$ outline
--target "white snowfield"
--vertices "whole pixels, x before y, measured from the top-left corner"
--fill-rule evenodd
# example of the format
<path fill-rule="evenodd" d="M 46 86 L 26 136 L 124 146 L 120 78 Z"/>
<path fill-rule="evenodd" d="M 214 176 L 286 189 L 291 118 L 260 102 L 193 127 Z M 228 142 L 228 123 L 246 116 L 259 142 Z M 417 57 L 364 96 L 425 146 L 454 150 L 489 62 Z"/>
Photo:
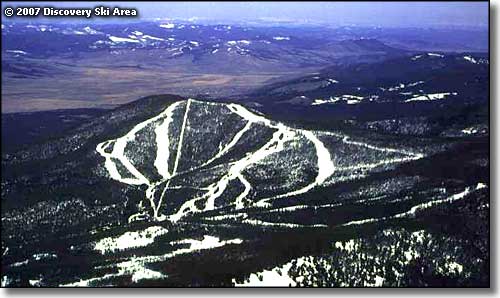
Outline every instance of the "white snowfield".
<path fill-rule="evenodd" d="M 175 24 L 171 23 L 165 23 L 167 24 L 163 24 L 159 25 L 159 27 L 167 29 L 172 29 L 176 27 Z"/>
<path fill-rule="evenodd" d="M 365 97 L 353 95 L 342 95 L 340 96 L 331 97 L 328 99 L 316 99 L 310 104 L 312 105 L 333 104 L 337 103 L 338 102 L 344 102 L 350 105 L 357 104 L 361 103 L 364 98 Z"/>
<path fill-rule="evenodd" d="M 436 53 L 425 53 L 427 54 L 413 56 L 413 57 L 410 59 L 414 61 L 419 59 L 423 57 L 425 56 L 423 55 L 429 56 L 427 57 L 432 57 L 443 58 L 444 56 L 444 55 Z"/>
<path fill-rule="evenodd" d="M 223 206 L 232 206 L 236 211 L 249 207 L 269 207 L 274 200 L 303 194 L 317 187 L 332 184 L 331 177 L 337 171 L 349 171 L 353 170 L 366 171 L 389 164 L 405 162 L 421 158 L 422 154 L 391 148 L 386 148 L 352 140 L 347 136 L 338 133 L 314 131 L 292 128 L 278 122 L 272 121 L 240 105 L 205 102 L 190 99 L 173 103 L 160 114 L 136 125 L 127 134 L 114 140 L 108 140 L 97 145 L 96 150 L 105 159 L 104 166 L 112 179 L 131 185 L 146 185 L 145 198 L 151 207 L 154 220 L 159 221 L 168 220 L 174 222 L 181 220 L 189 215 L 217 209 L 216 202 L 222 198 L 229 203 Z M 199 128 L 192 127 L 192 109 L 211 112 L 212 108 L 240 119 L 241 127 L 236 130 L 229 140 L 219 144 L 218 151 L 198 164 L 186 169 L 179 171 L 185 148 L 194 141 L 186 138 L 187 130 L 191 133 Z M 305 181 L 288 174 L 291 180 L 283 190 L 275 191 L 275 195 L 265 196 L 255 194 L 256 188 L 244 172 L 257 166 L 267 165 L 270 169 L 277 162 L 286 162 L 286 158 L 279 155 L 295 150 L 299 144 L 307 144 L 309 149 L 303 163 L 299 165 L 297 171 L 316 170 L 316 177 Z M 320 138 L 334 137 L 349 145 L 382 152 L 399 154 L 403 157 L 383 159 L 375 163 L 358 163 L 348 167 L 336 165 L 331 151 Z M 146 128 L 154 128 L 156 151 L 153 164 L 161 179 L 151 180 L 146 173 L 141 173 L 131 159 L 127 146 L 132 144 L 139 145 L 135 137 Z M 246 152 L 238 152 L 238 159 L 221 164 L 215 164 L 245 139 L 252 129 L 271 129 L 275 133 L 255 150 Z M 171 187 L 172 180 L 186 174 L 204 170 L 215 170 L 222 167 L 225 171 L 214 180 L 207 180 L 204 185 L 195 186 L 182 184 Z M 197 189 L 195 194 L 187 197 L 173 210 L 165 210 L 170 189 Z M 228 199 L 225 192 L 230 191 L 235 182 L 243 189 Z M 262 225 L 272 225 L 284 227 L 296 227 L 301 225 L 282 223 L 262 223 Z M 132 221 L 145 218 L 145 214 L 140 212 L 128 218 Z M 259 224 L 259 222 L 251 219 L 244 219 L 250 224 Z M 175 124 L 178 136 L 171 136 Z M 122 165 L 121 170 L 125 169 L 126 173 L 120 172 L 118 162 Z M 351 174 L 348 179 L 356 178 Z M 176 142 L 177 148 L 172 147 Z M 190 156 L 191 160 L 197 156 Z M 200 140 L 194 140 L 199 144 Z"/>
<path fill-rule="evenodd" d="M 134 283 L 147 279 L 152 280 L 166 278 L 167 276 L 160 272 L 147 268 L 148 264 L 156 263 L 165 261 L 179 255 L 190 253 L 198 251 L 216 248 L 231 244 L 240 244 L 244 241 L 240 239 L 221 240 L 217 237 L 208 235 L 204 235 L 203 240 L 191 239 L 185 239 L 183 240 L 170 242 L 170 245 L 176 245 L 189 246 L 186 248 L 180 248 L 168 253 L 162 255 L 140 256 L 134 256 L 125 261 L 116 264 L 117 270 L 119 272 L 105 274 L 102 276 L 85 279 L 66 284 L 61 284 L 60 287 L 86 287 L 93 286 L 97 283 L 105 282 L 110 279 L 122 276 L 131 276 L 131 281 Z M 106 267 L 111 267 L 116 265 L 108 265 Z"/>
<path fill-rule="evenodd" d="M 118 237 L 109 237 L 102 239 L 96 243 L 94 249 L 99 251 L 103 254 L 107 252 L 111 252 L 133 248 L 144 247 L 153 243 L 157 237 L 167 233 L 169 231 L 162 227 L 156 226 L 152 226 L 147 228 L 143 230 L 131 232 L 126 232 L 122 235 Z"/>
<path fill-rule="evenodd" d="M 273 268 L 268 270 L 264 270 L 260 272 L 252 273 L 243 283 L 239 283 L 233 278 L 232 283 L 237 287 L 296 287 L 297 283 L 289 274 L 293 264 L 295 261 L 295 266 L 300 267 L 303 265 L 310 267 L 314 267 L 314 264 L 310 262 L 311 257 L 306 256 L 295 259 L 284 264 Z M 327 265 L 326 270 L 329 271 L 330 269 L 330 265 Z M 304 276 L 301 276 L 296 279 L 301 280 L 299 279 Z"/>
<path fill-rule="evenodd" d="M 471 56 L 464 56 L 463 58 L 468 61 L 474 64 L 477 64 L 478 63 L 476 59 Z"/>
<path fill-rule="evenodd" d="M 140 41 L 136 39 L 126 38 L 118 37 L 114 36 L 110 36 L 108 37 L 112 42 L 121 43 L 127 42 L 132 43 L 139 43 Z"/>
<path fill-rule="evenodd" d="M 459 94 L 455 92 L 445 92 L 443 93 L 438 93 L 419 95 L 414 97 L 407 100 L 405 100 L 405 102 L 424 101 L 428 101 L 441 100 L 453 95 L 454 96 L 455 96 Z"/>
<path fill-rule="evenodd" d="M 20 50 L 6 50 L 6 52 L 10 53 L 19 54 L 26 55 L 27 53 L 27 52 Z"/>

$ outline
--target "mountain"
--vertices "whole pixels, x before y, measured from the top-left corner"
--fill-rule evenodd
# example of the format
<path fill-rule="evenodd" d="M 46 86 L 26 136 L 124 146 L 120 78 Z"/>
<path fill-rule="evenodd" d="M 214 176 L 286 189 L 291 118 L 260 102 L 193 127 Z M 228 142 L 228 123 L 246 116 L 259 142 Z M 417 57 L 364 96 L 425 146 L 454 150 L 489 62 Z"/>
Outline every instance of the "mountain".
<path fill-rule="evenodd" d="M 293 79 L 274 82 L 241 97 L 241 101 L 252 101 L 262 111 L 277 119 L 307 122 L 314 126 L 321 122 L 332 127 L 342 125 L 362 127 L 366 129 L 393 134 L 436 136 L 453 136 L 466 135 L 473 131 L 477 134 L 483 134 L 488 129 L 489 117 L 488 103 L 489 99 L 489 59 L 484 54 L 476 53 L 447 54 L 443 53 L 418 53 L 411 56 L 389 59 L 380 62 L 330 66 L 314 74 Z"/>
<path fill-rule="evenodd" d="M 389 59 L 373 63 L 358 63 L 347 65 L 335 65 L 323 69 L 316 74 L 290 80 L 286 80 L 267 85 L 251 94 L 250 97 L 260 99 L 260 103 L 269 103 L 270 97 L 275 103 L 299 96 L 304 96 L 311 99 L 310 105 L 342 103 L 345 99 L 350 98 L 354 100 L 351 104 L 358 104 L 370 102 L 408 102 L 429 101 L 451 97 L 455 97 L 454 101 L 485 101 L 488 95 L 487 88 L 483 87 L 488 84 L 489 74 L 489 63 L 488 56 L 480 53 L 447 54 L 441 53 L 419 53 L 414 55 Z M 365 47 L 387 47 L 379 42 L 363 43 Z"/>
<path fill-rule="evenodd" d="M 390 250 L 392 245 L 405 245 L 410 256 L 384 256 L 384 263 L 393 265 L 398 275 L 383 277 L 387 285 L 410 285 L 438 278 L 430 273 L 420 276 L 410 273 L 419 272 L 428 266 L 440 268 L 444 283 L 487 285 L 489 258 L 486 232 L 489 177 L 488 138 L 481 135 L 450 137 L 407 137 L 403 135 L 378 133 L 362 128 L 327 125 L 318 121 L 314 129 L 296 121 L 277 121 L 273 116 L 241 104 L 225 102 L 209 102 L 169 95 L 147 97 L 93 117 L 57 137 L 30 145 L 18 151 L 2 154 L 2 286 L 183 286 L 222 286 L 251 283 L 255 275 L 279 274 L 285 283 L 309 285 L 327 281 L 314 264 L 333 258 L 340 261 L 373 252 L 371 239 L 386 239 L 378 242 L 379 247 Z M 346 284 L 381 275 L 374 264 L 362 261 L 363 269 L 339 268 Z M 416 234 L 438 243 L 443 250 L 426 250 Z M 447 259 L 442 252 L 452 250 L 460 252 Z M 473 221 L 473 226 L 458 223 Z M 477 280 L 467 276 L 481 276 Z"/>
<path fill-rule="evenodd" d="M 2 36 L 6 41 L 1 50 L 7 55 L 19 58 L 30 57 L 72 56 L 76 57 L 94 52 L 118 54 L 127 50 L 147 50 L 162 49 L 166 59 L 184 56 L 190 56 L 195 60 L 214 56 L 216 60 L 228 56 L 250 57 L 262 60 L 283 60 L 282 63 L 292 63 L 294 57 L 303 57 L 302 61 L 294 61 L 298 64 L 316 64 L 329 60 L 360 55 L 371 55 L 404 52 L 375 41 L 361 39 L 357 40 L 328 38 L 316 34 L 309 37 L 308 29 L 301 29 L 246 27 L 223 25 L 202 25 L 146 22 L 128 24 L 77 25 L 73 24 L 40 24 L 10 23 L 2 28 Z M 325 34 L 329 29 L 322 29 Z"/>
<path fill-rule="evenodd" d="M 7 22 L 2 27 L 2 58 L 2 113 L 10 113 L 85 108 L 112 108 L 152 94 L 177 94 L 183 96 L 214 100 L 248 93 L 258 87 L 280 80 L 286 80 L 314 73 L 328 65 L 379 61 L 404 55 L 412 55 L 411 51 L 397 49 L 386 45 L 375 39 L 337 39 L 330 36 L 328 28 L 274 28 L 159 22 L 147 22 L 108 24 L 23 23 Z M 22 83 L 23 89 L 17 88 Z"/>

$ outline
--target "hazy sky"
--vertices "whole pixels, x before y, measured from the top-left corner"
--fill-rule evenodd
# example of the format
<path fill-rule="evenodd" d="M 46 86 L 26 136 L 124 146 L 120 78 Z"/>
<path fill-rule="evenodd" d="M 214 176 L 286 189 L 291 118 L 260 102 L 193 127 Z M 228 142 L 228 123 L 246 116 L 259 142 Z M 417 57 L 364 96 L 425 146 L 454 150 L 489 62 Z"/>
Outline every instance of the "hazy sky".
<path fill-rule="evenodd" d="M 470 26 L 486 26 L 488 22 L 488 2 L 483 2 L 63 2 L 35 2 L 35 6 L 72 7 L 93 7 L 97 5 L 128 7 L 138 8 L 141 19 L 166 18 L 178 18 L 185 19 L 196 17 L 201 21 L 207 19 L 234 22 L 264 19 L 269 20 L 290 20 L 300 22 L 323 23 L 334 25 L 343 25 L 352 24 L 376 26 L 417 27 L 423 27 L 447 25 Z M 30 5 L 29 2 L 3 2 L 1 7 L 10 6 Z"/>

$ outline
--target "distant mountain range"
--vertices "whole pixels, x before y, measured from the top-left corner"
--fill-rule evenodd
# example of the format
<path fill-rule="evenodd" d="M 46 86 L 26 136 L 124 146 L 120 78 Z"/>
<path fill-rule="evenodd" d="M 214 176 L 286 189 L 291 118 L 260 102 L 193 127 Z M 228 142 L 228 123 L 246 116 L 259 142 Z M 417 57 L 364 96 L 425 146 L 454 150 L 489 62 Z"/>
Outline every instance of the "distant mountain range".
<path fill-rule="evenodd" d="M 57 56 L 76 56 L 88 52 L 101 52 L 118 55 L 122 50 L 156 49 L 163 50 L 162 57 L 166 59 L 184 56 L 190 56 L 192 60 L 202 64 L 212 60 L 226 59 L 242 64 L 240 68 L 253 64 L 274 61 L 279 63 L 306 66 L 317 65 L 359 56 L 380 56 L 403 52 L 372 39 L 341 38 L 323 37 L 321 31 L 326 36 L 330 36 L 327 29 L 317 30 L 303 29 L 236 27 L 225 25 L 205 26 L 189 24 L 159 23 L 134 23 L 117 25 L 95 25 L 89 26 L 56 24 L 52 25 L 44 24 L 33 25 L 29 24 L 13 24 L 3 25 L 2 30 L 4 42 L 2 49 L 6 57 L 14 57 L 18 59 Z"/>
<path fill-rule="evenodd" d="M 2 34 L 5 41 L 1 50 L 22 51 L 38 55 L 46 55 L 105 49 L 136 48 L 170 48 L 173 56 L 194 50 L 199 51 L 201 47 L 209 51 L 224 50 L 245 53 L 253 47 L 264 44 L 283 45 L 292 45 L 306 49 L 319 49 L 330 42 L 357 39 L 376 39 L 396 48 L 408 50 L 461 51 L 488 51 L 488 30 L 454 28 L 450 29 L 389 28 L 373 27 L 339 27 L 335 28 L 316 26 L 298 26 L 294 27 L 278 26 L 268 27 L 233 25 L 200 25 L 188 22 L 182 23 L 170 21 L 158 21 L 115 24 L 100 24 L 40 23 L 21 23 L 5 22 L 2 26 Z"/>
<path fill-rule="evenodd" d="M 354 105 L 366 103 L 385 103 L 392 102 L 412 104 L 420 102 L 444 102 L 452 100 L 456 104 L 460 102 L 479 102 L 488 100 L 489 72 L 489 64 L 488 55 L 480 53 L 463 54 L 433 53 L 430 52 L 388 59 L 374 63 L 360 63 L 352 65 L 338 65 L 327 67 L 313 75 L 269 84 L 249 95 L 253 99 L 262 103 L 288 103 L 313 106 L 318 105 L 347 104 Z M 358 46 L 384 48 L 384 44 L 363 40 L 348 44 Z"/>

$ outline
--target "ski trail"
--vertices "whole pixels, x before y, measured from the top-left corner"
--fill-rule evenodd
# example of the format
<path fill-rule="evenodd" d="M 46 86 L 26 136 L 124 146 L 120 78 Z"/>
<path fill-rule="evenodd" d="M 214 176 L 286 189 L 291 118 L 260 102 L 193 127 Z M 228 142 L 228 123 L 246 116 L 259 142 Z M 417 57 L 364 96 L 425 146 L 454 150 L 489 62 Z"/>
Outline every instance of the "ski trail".
<path fill-rule="evenodd" d="M 444 199 L 436 200 L 423 203 L 414 206 L 407 211 L 390 216 L 386 217 L 376 218 L 371 218 L 360 220 L 352 221 L 341 225 L 341 226 L 362 225 L 362 224 L 376 222 L 389 219 L 412 217 L 419 211 L 423 210 L 428 209 L 434 206 L 439 205 L 446 203 L 450 203 L 454 202 L 464 198 L 468 195 L 478 190 L 488 187 L 487 185 L 482 183 L 478 183 L 475 188 L 469 187 L 471 186 L 465 188 L 464 191 L 454 194 L 451 196 Z"/>
<path fill-rule="evenodd" d="M 133 127 L 133 129 L 123 136 L 114 140 L 109 140 L 97 145 L 96 150 L 101 156 L 105 158 L 105 167 L 112 179 L 131 185 L 138 185 L 145 184 L 149 186 L 146 192 L 146 197 L 149 201 L 156 217 L 158 214 L 159 206 L 154 201 L 155 187 L 163 181 L 152 183 L 141 174 L 130 162 L 123 153 L 127 144 L 135 140 L 135 134 L 154 122 L 164 118 L 162 123 L 156 126 L 155 130 L 157 149 L 156 158 L 154 164 L 159 174 L 167 180 L 171 175 L 168 169 L 169 149 L 168 128 L 173 119 L 173 113 L 183 101 L 179 101 L 173 103 L 158 115 L 140 123 Z M 127 178 L 123 178 L 119 173 L 115 163 L 113 162 L 112 158 L 117 158 L 136 179 Z M 145 214 L 140 212 L 130 216 L 128 220 L 130 222 L 134 220 L 142 218 Z M 112 142 L 115 142 L 112 152 L 108 153 L 105 151 Z"/>
<path fill-rule="evenodd" d="M 172 171 L 172 176 L 176 175 L 179 162 L 182 152 L 182 147 L 185 129 L 187 121 L 191 99 L 188 99 L 186 105 L 185 111 L 181 128 L 179 139 L 174 167 Z M 163 200 L 164 196 L 166 192 L 169 187 L 171 180 L 168 180 L 160 196 L 158 203 L 155 204 L 154 208 L 154 215 L 155 219 L 160 221 L 166 218 L 164 215 L 160 215 L 160 210 Z M 154 197 L 151 199 L 154 200 Z"/>
<path fill-rule="evenodd" d="M 136 185 L 145 184 L 150 184 L 148 180 L 136 169 L 124 155 L 124 150 L 127 142 L 135 140 L 135 134 L 151 123 L 169 115 L 175 108 L 175 107 L 182 102 L 178 102 L 171 105 L 158 115 L 138 124 L 124 136 L 113 140 L 110 140 L 100 143 L 96 146 L 96 150 L 100 155 L 106 159 L 105 163 L 105 167 L 110 175 L 111 178 L 126 184 Z M 112 160 L 112 158 L 117 158 L 136 179 L 124 178 L 119 173 L 115 163 Z M 115 143 L 111 154 L 104 151 L 113 142 Z"/>
<path fill-rule="evenodd" d="M 187 201 L 179 208 L 178 212 L 168 217 L 172 221 L 177 221 L 189 212 L 195 212 L 206 211 L 215 209 L 215 201 L 224 191 L 231 180 L 237 179 L 248 166 L 257 162 L 263 159 L 269 155 L 281 151 L 284 147 L 284 143 L 294 138 L 296 134 L 283 125 L 278 125 L 279 129 L 274 133 L 272 138 L 264 146 L 252 153 L 234 163 L 225 175 L 218 181 L 208 186 L 210 190 L 205 194 L 200 197 L 196 197 Z M 195 202 L 203 199 L 207 200 L 206 201 L 204 210 L 200 210 L 196 207 Z"/>
<path fill-rule="evenodd" d="M 179 173 L 180 174 L 184 174 L 198 170 L 209 165 L 216 160 L 221 157 L 232 149 L 241 138 L 250 128 L 252 124 L 252 122 L 251 121 L 247 121 L 246 125 L 236 134 L 235 135 L 232 140 L 221 149 L 218 153 L 202 164 L 198 166 L 191 168 L 190 169 Z"/>
<path fill-rule="evenodd" d="M 337 171 L 358 170 L 368 170 L 384 165 L 396 163 L 401 163 L 414 160 L 420 159 L 422 157 L 416 156 L 410 156 L 412 157 L 408 157 L 389 159 L 380 161 L 376 163 L 363 164 L 354 166 L 340 167 L 337 168 Z"/>
<path fill-rule="evenodd" d="M 293 196 L 305 193 L 313 188 L 322 184 L 329 177 L 335 172 L 335 167 L 331 158 L 330 152 L 328 150 L 324 145 L 312 132 L 304 130 L 299 131 L 308 139 L 314 144 L 316 150 L 318 171 L 315 181 L 301 189 L 282 194 L 268 198 L 262 199 L 255 204 L 260 207 L 269 206 L 269 201 L 289 196 Z"/>
<path fill-rule="evenodd" d="M 390 148 L 380 147 L 353 140 L 348 136 L 333 132 L 320 131 L 316 132 L 300 129 L 295 129 L 278 122 L 274 122 L 237 104 L 207 103 L 189 99 L 184 101 L 175 102 L 158 115 L 138 124 L 123 137 L 98 144 L 96 148 L 97 152 L 105 158 L 105 167 L 111 178 L 127 184 L 134 185 L 146 184 L 148 187 L 145 194 L 151 205 L 155 220 L 163 220 L 168 219 L 175 222 L 191 213 L 207 211 L 216 209 L 215 202 L 224 192 L 232 181 L 237 179 L 243 184 L 244 189 L 234 200 L 231 204 L 237 209 L 245 208 L 244 200 L 250 193 L 252 186 L 243 174 L 244 170 L 273 154 L 284 150 L 286 143 L 295 140 L 299 134 L 313 144 L 317 160 L 317 174 L 313 181 L 302 188 L 258 200 L 253 206 L 270 206 L 270 201 L 281 198 L 303 194 L 318 186 L 323 185 L 336 171 L 366 169 L 371 169 L 385 164 L 408 161 L 422 158 L 423 154 Z M 228 143 L 220 147 L 217 153 L 201 165 L 182 172 L 178 172 L 179 163 L 181 159 L 186 127 L 188 123 L 191 103 L 199 103 L 205 105 L 222 105 L 247 122 L 244 127 L 237 132 Z M 276 130 L 269 141 L 255 151 L 249 152 L 239 160 L 224 165 L 229 167 L 228 172 L 219 179 L 206 187 L 199 188 L 199 190 L 205 190 L 205 194 L 187 200 L 172 214 L 167 216 L 159 213 L 167 190 L 175 188 L 186 188 L 182 186 L 169 187 L 174 177 L 205 167 L 226 154 L 235 146 L 254 124 L 258 124 Z M 151 182 L 133 166 L 124 153 L 127 143 L 135 141 L 135 134 L 148 125 L 159 120 L 164 120 L 154 128 L 157 148 L 154 165 L 163 179 Z M 376 163 L 342 167 L 335 167 L 331 154 L 319 137 L 322 134 L 337 137 L 347 144 L 385 152 L 405 154 L 406 157 L 383 160 Z M 173 156 L 170 151 L 169 129 L 174 120 L 173 113 L 184 102 L 186 104 L 180 131 L 173 168 L 169 169 L 169 161 Z M 134 178 L 122 178 L 113 159 L 119 160 Z M 155 194 L 164 182 L 163 191 L 155 203 Z M 129 220 L 146 216 L 145 211 L 131 216 Z M 196 202 L 204 199 L 204 208 L 197 207 Z M 114 141 L 114 146 L 111 153 L 105 152 Z"/>
<path fill-rule="evenodd" d="M 213 157 L 199 167 L 203 167 L 211 163 L 225 154 L 232 148 L 234 147 L 244 134 L 245 132 L 249 130 L 253 122 L 247 121 L 246 125 L 238 132 L 228 144 Z"/>
<path fill-rule="evenodd" d="M 369 170 L 385 165 L 397 163 L 400 163 L 417 160 L 423 158 L 425 154 L 413 152 L 401 149 L 396 149 L 388 147 L 380 147 L 357 141 L 353 141 L 350 137 L 338 133 L 321 131 L 321 133 L 339 138 L 346 144 L 362 147 L 382 152 L 391 153 L 396 153 L 406 155 L 405 157 L 386 159 L 373 163 L 362 164 L 350 166 L 341 167 L 337 167 L 336 170 L 337 172 L 344 171 Z M 356 178 L 364 175 L 350 175 Z"/>
<path fill-rule="evenodd" d="M 265 125 L 266 126 L 273 128 L 277 128 L 284 125 L 280 123 L 274 124 L 268 119 L 262 116 L 253 113 L 244 107 L 240 105 L 234 104 L 229 104 L 228 107 L 231 111 L 235 113 L 244 119 L 245 119 L 254 123 L 261 123 Z"/>
<path fill-rule="evenodd" d="M 424 155 L 420 153 L 411 152 L 406 150 L 390 148 L 391 147 L 379 147 L 365 143 L 351 140 L 351 137 L 337 133 L 333 132 L 323 131 L 317 132 L 320 133 L 327 135 L 334 136 L 338 138 L 341 138 L 344 143 L 357 146 L 364 147 L 369 149 L 378 151 L 403 154 L 416 157 L 417 158 L 422 158 Z"/>
<path fill-rule="evenodd" d="M 182 146 L 184 137 L 184 133 L 187 121 L 191 99 L 188 99 L 187 102 L 182 124 L 179 139 L 179 145 L 178 143 L 176 158 L 173 171 L 172 170 L 172 175 L 176 175 L 177 169 L 182 152 Z"/>
<path fill-rule="evenodd" d="M 156 157 L 154 164 L 158 172 L 163 178 L 168 179 L 171 177 L 171 173 L 169 171 L 168 164 L 170 156 L 170 152 L 169 148 L 170 144 L 169 137 L 168 138 L 169 127 L 173 120 L 172 116 L 174 111 L 178 105 L 178 101 L 167 108 L 167 117 L 162 124 L 158 125 L 155 130 L 157 148 L 157 152 Z"/>
<path fill-rule="evenodd" d="M 240 174 L 239 176 L 238 174 L 238 178 L 245 187 L 245 190 L 236 198 L 235 203 L 235 208 L 238 209 L 242 209 L 245 207 L 244 204 L 243 200 L 247 197 L 250 192 L 250 191 L 252 188 L 251 184 L 248 182 L 244 176 Z"/>

